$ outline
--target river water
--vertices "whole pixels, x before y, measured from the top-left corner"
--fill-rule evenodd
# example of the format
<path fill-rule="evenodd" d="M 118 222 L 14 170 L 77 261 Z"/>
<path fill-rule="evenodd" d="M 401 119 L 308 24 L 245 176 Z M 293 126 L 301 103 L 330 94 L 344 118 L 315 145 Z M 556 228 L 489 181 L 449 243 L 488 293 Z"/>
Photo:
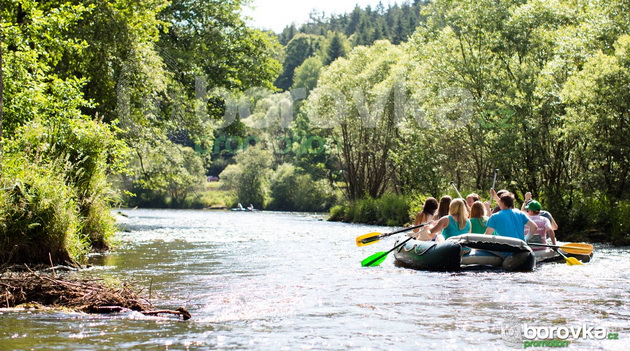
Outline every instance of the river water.
<path fill-rule="evenodd" d="M 356 247 L 355 237 L 371 232 L 388 232 L 396 228 L 326 222 L 324 216 L 315 214 L 257 212 L 146 210 L 122 210 L 128 217 L 119 216 L 121 229 L 117 251 L 91 258 L 95 266 L 85 273 L 97 278 L 133 281 L 158 308 L 174 309 L 184 305 L 192 314 L 192 320 L 182 321 L 172 317 L 147 317 L 137 313 L 123 313 L 106 316 L 52 312 L 0 311 L 0 350 L 341 350 L 507 350 L 524 348 L 523 331 L 544 333 L 554 326 L 561 332 L 580 332 L 579 328 L 607 332 L 605 341 L 583 333 L 561 349 L 582 350 L 630 350 L 630 248 L 613 248 L 597 246 L 593 260 L 582 266 L 551 263 L 540 265 L 531 274 L 484 270 L 450 273 L 416 271 L 397 267 L 391 255 L 380 267 L 361 268 L 359 262 L 375 252 L 388 250 L 396 239 L 390 237 L 370 246 Z"/>

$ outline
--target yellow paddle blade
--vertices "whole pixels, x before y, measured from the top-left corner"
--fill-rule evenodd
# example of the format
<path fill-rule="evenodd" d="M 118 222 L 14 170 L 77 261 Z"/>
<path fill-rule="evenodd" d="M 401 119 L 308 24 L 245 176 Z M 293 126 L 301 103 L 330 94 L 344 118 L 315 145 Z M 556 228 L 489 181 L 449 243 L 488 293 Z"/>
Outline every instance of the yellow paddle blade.
<path fill-rule="evenodd" d="M 376 232 L 372 232 L 372 233 L 365 234 L 360 236 L 356 238 L 356 243 L 358 247 L 369 245 L 375 243 L 381 239 L 377 238 L 383 233 Z"/>
<path fill-rule="evenodd" d="M 571 266 L 574 265 L 583 265 L 583 263 L 578 260 L 574 257 L 565 257 L 566 264 Z"/>
<path fill-rule="evenodd" d="M 559 247 L 559 248 L 568 253 L 580 255 L 590 255 L 593 251 L 594 247 L 592 245 L 583 243 L 569 243 L 571 244 L 566 244 Z"/>

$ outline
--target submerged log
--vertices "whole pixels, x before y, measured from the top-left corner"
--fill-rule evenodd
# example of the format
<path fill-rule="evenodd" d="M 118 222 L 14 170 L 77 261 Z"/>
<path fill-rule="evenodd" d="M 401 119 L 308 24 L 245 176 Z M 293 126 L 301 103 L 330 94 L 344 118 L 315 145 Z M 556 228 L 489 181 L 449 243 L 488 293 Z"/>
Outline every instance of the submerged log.
<path fill-rule="evenodd" d="M 89 280 L 59 276 L 42 272 L 36 272 L 31 270 L 27 272 L 7 273 L 0 276 L 0 308 L 8 308 L 20 305 L 33 303 L 54 308 L 68 308 L 72 310 L 88 313 L 110 313 L 130 311 L 136 311 L 146 315 L 170 314 L 180 316 L 185 320 L 191 319 L 191 314 L 182 306 L 175 311 L 163 310 L 156 310 L 148 300 L 142 298 L 125 283 L 117 287 L 112 287 L 104 285 L 101 280 Z"/>

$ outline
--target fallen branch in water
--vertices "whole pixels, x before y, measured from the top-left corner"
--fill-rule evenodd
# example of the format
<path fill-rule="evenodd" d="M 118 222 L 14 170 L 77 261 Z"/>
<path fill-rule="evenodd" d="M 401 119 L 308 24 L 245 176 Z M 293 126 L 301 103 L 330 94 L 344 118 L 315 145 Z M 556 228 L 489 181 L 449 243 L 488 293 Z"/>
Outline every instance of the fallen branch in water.
<path fill-rule="evenodd" d="M 187 320 L 191 318 L 191 314 L 183 307 L 178 307 L 175 311 L 169 310 L 160 310 L 138 311 L 138 312 L 149 316 L 163 314 L 169 314 L 181 316 L 183 320 Z M 119 306 L 98 306 L 90 309 L 89 313 L 111 313 L 128 312 L 132 310 Z"/>
<path fill-rule="evenodd" d="M 191 318 L 190 314 L 185 308 L 181 307 L 174 311 L 154 309 L 150 302 L 137 295 L 126 282 L 118 287 L 109 287 L 96 280 L 83 280 L 75 278 L 52 276 L 48 274 L 29 270 L 28 272 L 12 273 L 6 273 L 0 276 L 0 308 L 15 307 L 19 305 L 32 303 L 55 308 L 66 308 L 87 313 L 109 313 L 131 311 L 136 311 L 146 315 L 171 314 L 181 316 L 184 321 Z"/>

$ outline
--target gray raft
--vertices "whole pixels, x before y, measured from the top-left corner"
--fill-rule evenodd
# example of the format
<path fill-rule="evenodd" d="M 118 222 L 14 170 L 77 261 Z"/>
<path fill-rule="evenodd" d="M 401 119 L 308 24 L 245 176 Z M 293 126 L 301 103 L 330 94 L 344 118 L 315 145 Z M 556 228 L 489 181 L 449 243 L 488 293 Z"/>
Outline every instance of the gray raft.
<path fill-rule="evenodd" d="M 394 256 L 398 264 L 404 267 L 421 270 L 442 271 L 455 271 L 479 266 L 494 267 L 501 267 L 508 271 L 532 271 L 536 263 L 536 259 L 532 250 L 524 241 L 508 237 L 477 234 L 466 234 L 453 237 L 441 242 L 411 240 L 394 252 Z"/>

